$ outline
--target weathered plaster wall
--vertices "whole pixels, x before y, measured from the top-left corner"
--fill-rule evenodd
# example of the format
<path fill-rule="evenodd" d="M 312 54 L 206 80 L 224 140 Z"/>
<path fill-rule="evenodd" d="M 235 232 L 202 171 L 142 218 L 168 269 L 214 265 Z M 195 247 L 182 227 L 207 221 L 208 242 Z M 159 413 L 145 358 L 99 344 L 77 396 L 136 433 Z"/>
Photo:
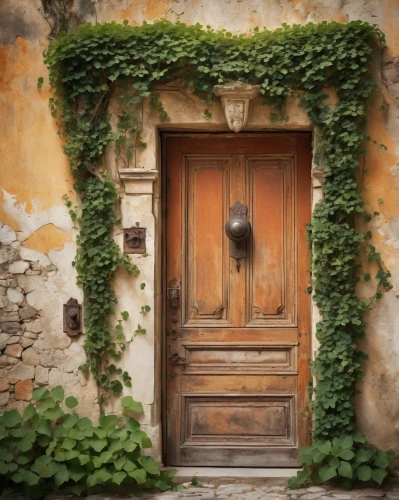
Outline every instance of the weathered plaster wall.
<path fill-rule="evenodd" d="M 0 361 L 0 407 L 23 407 L 29 402 L 32 387 L 49 383 L 50 387 L 62 383 L 68 393 L 78 396 L 82 414 L 96 416 L 96 393 L 94 385 L 79 374 L 77 368 L 84 358 L 80 339 L 71 341 L 62 331 L 62 304 L 70 297 L 81 298 L 71 263 L 75 250 L 75 233 L 61 196 L 72 191 L 72 183 L 55 122 L 51 116 L 47 104 L 51 91 L 46 82 L 40 90 L 36 87 L 37 77 L 46 75 L 41 53 L 47 47 L 52 18 L 45 19 L 40 0 L 0 2 L 0 58 L 2 69 L 0 80 L 1 132 L 0 213 L 2 246 L 0 250 L 0 319 L 2 354 Z M 389 147 L 387 152 L 370 143 L 363 176 L 364 196 L 369 211 L 378 210 L 381 215 L 371 224 L 377 246 L 393 275 L 393 288 L 369 314 L 368 339 L 364 346 L 370 357 L 358 399 L 359 423 L 371 441 L 383 448 L 394 446 L 399 452 L 399 299 L 399 113 L 397 105 L 399 100 L 399 0 L 70 0 L 66 20 L 71 26 L 83 21 L 100 22 L 127 19 L 131 25 L 163 18 L 227 29 L 236 33 L 248 31 L 256 26 L 274 29 L 283 24 L 329 21 L 345 22 L 358 19 L 378 24 L 387 36 L 387 47 L 382 54 L 376 49 L 374 71 L 380 86 L 370 103 L 369 134 Z M 124 364 L 133 377 L 132 395 L 144 403 L 145 413 L 141 420 L 155 442 L 156 452 L 160 452 L 160 320 L 156 313 L 160 311 L 160 296 L 154 293 L 160 276 L 159 255 L 159 183 L 155 179 L 154 188 L 127 188 L 122 208 L 124 227 L 138 223 L 148 228 L 148 257 L 135 259 L 142 270 L 139 278 L 130 278 L 121 273 L 116 280 L 122 308 L 130 312 L 127 334 L 144 321 L 147 335 L 138 337 L 130 346 Z M 219 102 L 214 103 L 212 120 L 203 121 L 203 105 L 189 94 L 170 88 L 162 91 L 162 99 L 174 125 L 182 129 L 223 130 L 225 126 Z M 156 117 L 149 115 L 144 107 L 144 140 L 150 145 L 136 160 L 135 166 L 155 171 L 159 166 L 159 146 Z M 248 131 L 271 128 L 268 109 L 253 102 Z M 310 123 L 291 102 L 287 129 L 310 129 Z M 115 176 L 123 164 L 115 164 L 111 149 L 108 153 L 108 163 Z M 138 312 L 143 304 L 151 305 L 151 311 L 144 320 Z M 382 114 L 379 110 L 384 95 L 392 107 Z M 358 291 L 366 296 L 373 291 L 364 286 Z M 140 290 L 140 282 L 148 283 L 144 291 Z"/>

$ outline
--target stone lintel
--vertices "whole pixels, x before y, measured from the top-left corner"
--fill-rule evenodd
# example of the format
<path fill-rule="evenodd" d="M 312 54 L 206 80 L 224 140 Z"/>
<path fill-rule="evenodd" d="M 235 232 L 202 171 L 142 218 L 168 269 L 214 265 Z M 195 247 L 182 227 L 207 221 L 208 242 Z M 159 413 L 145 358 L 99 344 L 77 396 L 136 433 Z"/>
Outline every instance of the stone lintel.
<path fill-rule="evenodd" d="M 141 195 L 149 194 L 153 195 L 153 183 L 157 180 L 159 173 L 157 170 L 149 170 L 142 168 L 127 168 L 125 169 L 120 169 L 119 172 L 120 177 L 124 184 L 126 194 Z"/>

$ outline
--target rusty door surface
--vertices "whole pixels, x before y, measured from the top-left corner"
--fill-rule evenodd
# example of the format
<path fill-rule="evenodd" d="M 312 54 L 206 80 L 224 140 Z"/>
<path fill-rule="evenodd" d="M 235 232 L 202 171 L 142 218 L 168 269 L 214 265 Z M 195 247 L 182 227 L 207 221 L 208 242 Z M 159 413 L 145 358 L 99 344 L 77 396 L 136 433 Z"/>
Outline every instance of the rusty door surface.
<path fill-rule="evenodd" d="M 307 444 L 309 436 L 308 386 L 310 378 L 308 364 L 310 353 L 310 299 L 306 291 L 309 284 L 309 260 L 306 227 L 311 215 L 310 194 L 311 137 L 309 133 L 277 134 L 169 135 L 164 136 L 166 219 L 165 341 L 166 391 L 165 461 L 169 465 L 266 467 L 297 466 L 298 447 Z M 239 215 L 250 223 L 251 231 L 246 240 L 231 243 L 225 231 L 225 225 L 238 209 Z"/>

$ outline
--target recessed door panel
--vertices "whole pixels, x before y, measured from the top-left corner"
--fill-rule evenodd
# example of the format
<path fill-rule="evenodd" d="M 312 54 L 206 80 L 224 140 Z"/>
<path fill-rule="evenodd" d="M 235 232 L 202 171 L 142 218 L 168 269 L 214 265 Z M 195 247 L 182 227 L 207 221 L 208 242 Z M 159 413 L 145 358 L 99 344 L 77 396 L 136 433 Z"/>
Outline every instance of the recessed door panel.
<path fill-rule="evenodd" d="M 164 335 L 166 408 L 165 443 L 165 464 L 174 465 L 272 467 L 295 466 L 299 446 L 307 444 L 309 435 L 308 394 L 309 370 L 306 361 L 310 354 L 309 338 L 310 310 L 309 296 L 305 292 L 309 283 L 306 225 L 310 219 L 310 134 L 278 134 L 172 135 L 164 137 L 165 158 L 166 242 L 165 330 Z M 230 219 L 230 230 L 226 235 L 225 225 Z"/>

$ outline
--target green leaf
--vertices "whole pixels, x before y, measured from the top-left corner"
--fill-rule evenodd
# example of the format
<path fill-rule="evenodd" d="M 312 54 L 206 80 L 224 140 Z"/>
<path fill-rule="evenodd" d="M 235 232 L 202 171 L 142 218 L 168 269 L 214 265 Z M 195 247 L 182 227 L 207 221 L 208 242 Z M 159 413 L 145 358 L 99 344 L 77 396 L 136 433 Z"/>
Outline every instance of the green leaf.
<path fill-rule="evenodd" d="M 368 466 L 361 466 L 356 469 L 356 473 L 358 477 L 361 481 L 367 481 L 371 479 L 372 475 L 372 471 L 370 467 Z"/>
<path fill-rule="evenodd" d="M 20 469 L 20 473 L 23 477 L 24 482 L 29 486 L 34 486 L 38 484 L 40 480 L 40 477 L 36 474 L 28 470 L 22 469 Z"/>
<path fill-rule="evenodd" d="M 37 81 L 37 88 L 40 89 L 41 89 L 42 86 L 44 82 L 44 78 L 43 77 L 39 77 Z"/>
<path fill-rule="evenodd" d="M 372 470 L 371 478 L 380 485 L 381 485 L 385 478 L 388 474 L 386 470 L 381 469 L 383 468 L 378 468 Z"/>
<path fill-rule="evenodd" d="M 386 453 L 379 451 L 379 453 L 378 451 L 374 460 L 375 465 L 383 469 L 385 469 L 389 466 L 390 460 Z"/>
<path fill-rule="evenodd" d="M 365 462 L 369 461 L 372 455 L 372 454 L 371 450 L 360 448 L 356 453 L 356 459 L 360 462 Z"/>
<path fill-rule="evenodd" d="M 17 448 L 20 450 L 18 451 L 25 452 L 31 450 L 33 446 L 33 442 L 29 439 L 23 438 L 22 440 L 17 443 Z"/>
<path fill-rule="evenodd" d="M 44 412 L 43 413 L 43 417 L 52 420 L 57 420 L 64 415 L 64 413 L 62 409 L 58 406 L 57 407 L 48 409 Z"/>
<path fill-rule="evenodd" d="M 324 466 L 319 469 L 319 475 L 322 481 L 325 482 L 333 478 L 337 475 L 337 473 L 336 469 L 331 467 L 327 465 Z"/>
<path fill-rule="evenodd" d="M 91 441 L 91 447 L 97 452 L 101 452 L 107 445 L 107 440 L 105 439 L 97 439 L 93 438 Z"/>
<path fill-rule="evenodd" d="M 140 413 L 144 411 L 143 408 L 142 403 L 136 401 L 130 396 L 125 396 L 127 397 L 123 397 L 121 402 L 122 404 L 122 408 L 126 410 L 131 411 L 136 413 Z"/>
<path fill-rule="evenodd" d="M 24 419 L 30 420 L 33 416 L 37 414 L 36 409 L 31 403 L 30 405 L 28 405 L 24 411 L 23 416 Z"/>
<path fill-rule="evenodd" d="M 138 459 L 138 461 L 146 471 L 147 472 L 151 474 L 159 474 L 160 470 L 160 468 L 159 464 L 153 457 L 149 456 L 143 456 Z"/>
<path fill-rule="evenodd" d="M 3 420 L 3 424 L 4 422 L 5 427 L 12 428 L 16 426 L 21 423 L 22 419 L 21 415 L 19 413 L 16 409 L 12 409 L 12 410 L 5 411 L 3 415 L 2 414 Z"/>
<path fill-rule="evenodd" d="M 329 441 L 325 441 L 323 442 L 316 442 L 315 444 L 320 452 L 325 455 L 329 455 L 331 450 L 331 442 Z"/>
<path fill-rule="evenodd" d="M 38 425 L 37 429 L 37 433 L 45 435 L 50 437 L 52 435 L 52 431 L 51 424 L 49 420 L 42 420 Z"/>
<path fill-rule="evenodd" d="M 121 314 L 121 316 L 123 320 L 127 320 L 129 316 L 129 313 L 127 311 L 123 311 Z"/>
<path fill-rule="evenodd" d="M 72 396 L 70 396 L 65 399 L 65 405 L 69 408 L 71 409 L 76 407 L 78 404 L 78 402 L 76 398 Z"/>
<path fill-rule="evenodd" d="M 142 484 L 146 482 L 146 471 L 142 469 L 138 469 L 131 472 L 128 472 L 127 475 L 132 478 L 136 480 L 137 484 Z"/>
<path fill-rule="evenodd" d="M 346 435 L 348 436 L 342 436 L 344 437 L 340 438 L 340 445 L 342 448 L 343 449 L 347 449 L 352 447 L 353 445 L 353 440 L 352 436 Z"/>
<path fill-rule="evenodd" d="M 103 428 L 104 429 L 110 429 L 111 427 L 115 427 L 116 423 L 117 423 L 118 417 L 115 415 L 106 415 L 108 416 L 103 416 L 99 418 L 99 426 Z"/>
<path fill-rule="evenodd" d="M 54 477 L 54 481 L 57 486 L 59 486 L 68 481 L 70 477 L 67 467 L 64 465 L 62 465 L 59 470 Z"/>
<path fill-rule="evenodd" d="M 37 401 L 39 400 L 43 400 L 49 397 L 50 395 L 50 391 L 44 388 L 37 388 L 39 389 L 35 389 L 32 393 L 32 399 Z"/>
<path fill-rule="evenodd" d="M 75 448 L 76 444 L 76 440 L 71 439 L 69 438 L 65 438 L 62 443 L 61 446 L 64 450 L 72 450 Z"/>
<path fill-rule="evenodd" d="M 345 449 L 341 451 L 338 454 L 339 457 L 342 458 L 347 461 L 351 460 L 355 455 L 353 451 L 350 449 Z"/>
<path fill-rule="evenodd" d="M 61 386 L 57 386 L 51 390 L 51 395 L 55 401 L 63 401 L 64 397 L 64 391 L 62 387 Z"/>
<path fill-rule="evenodd" d="M 353 475 L 352 467 L 351 466 L 348 462 L 344 461 L 341 461 L 339 466 L 338 469 L 338 473 L 340 476 L 352 479 Z"/>
<path fill-rule="evenodd" d="M 120 485 L 126 477 L 126 473 L 122 471 L 118 472 L 115 472 L 112 477 L 112 482 L 118 485 Z"/>

